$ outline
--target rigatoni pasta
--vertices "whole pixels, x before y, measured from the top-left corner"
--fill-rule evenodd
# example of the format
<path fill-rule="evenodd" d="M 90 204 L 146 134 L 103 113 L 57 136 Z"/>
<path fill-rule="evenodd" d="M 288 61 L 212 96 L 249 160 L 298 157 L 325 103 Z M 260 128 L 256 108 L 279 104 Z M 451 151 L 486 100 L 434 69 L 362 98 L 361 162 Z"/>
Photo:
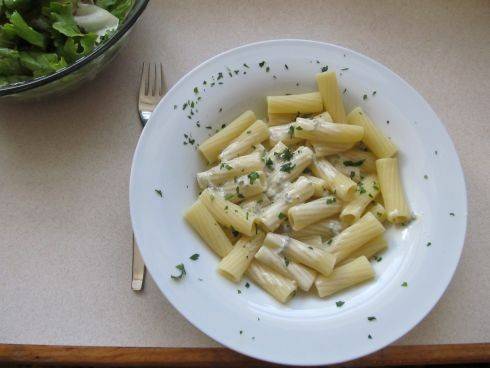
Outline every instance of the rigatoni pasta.
<path fill-rule="evenodd" d="M 199 150 L 211 166 L 196 175 L 201 192 L 198 199 L 183 216 L 212 251 L 222 258 L 217 267 L 219 273 L 236 284 L 246 276 L 279 302 L 286 303 L 298 292 L 310 290 L 314 284 L 319 296 L 323 298 L 350 287 L 374 278 L 376 274 L 369 260 L 373 255 L 376 263 L 385 257 L 376 256 L 389 246 L 383 235 L 385 228 L 382 222 L 405 223 L 412 218 L 399 173 L 396 145 L 390 141 L 359 107 L 346 116 L 339 84 L 334 70 L 316 75 L 319 92 L 267 97 L 268 124 L 257 118 L 253 111 L 247 111 L 200 145 Z"/>

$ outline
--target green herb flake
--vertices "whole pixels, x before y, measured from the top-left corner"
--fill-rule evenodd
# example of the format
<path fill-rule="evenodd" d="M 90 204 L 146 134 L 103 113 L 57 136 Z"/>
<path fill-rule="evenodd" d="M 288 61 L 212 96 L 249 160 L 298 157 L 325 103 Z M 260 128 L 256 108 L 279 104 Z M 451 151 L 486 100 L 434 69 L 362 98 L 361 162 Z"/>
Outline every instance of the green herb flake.
<path fill-rule="evenodd" d="M 347 67 L 339 69 L 342 71 L 346 71 L 350 69 Z"/>
<path fill-rule="evenodd" d="M 281 220 L 286 218 L 286 215 L 283 213 L 281 212 L 278 214 L 278 218 L 281 219 Z"/>
<path fill-rule="evenodd" d="M 326 203 L 327 205 L 332 204 L 336 202 L 336 198 L 335 197 L 333 198 L 327 198 Z"/>
<path fill-rule="evenodd" d="M 366 100 L 368 97 L 365 93 L 363 96 L 363 100 Z"/>
<path fill-rule="evenodd" d="M 234 196 L 234 194 L 226 194 L 224 198 L 225 200 L 229 200 L 233 198 Z M 225 209 L 227 209 L 226 207 Z"/>
<path fill-rule="evenodd" d="M 376 321 L 377 320 L 376 317 L 372 316 L 368 316 L 370 317 L 367 317 L 368 321 Z"/>
<path fill-rule="evenodd" d="M 290 265 L 290 260 L 286 257 L 284 257 L 285 266 L 288 267 L 289 263 Z"/>
<path fill-rule="evenodd" d="M 432 245 L 432 243 L 431 242 L 427 242 L 426 246 L 428 247 Z"/>
<path fill-rule="evenodd" d="M 400 285 L 403 287 L 408 287 L 408 283 L 405 281 Z"/>
<path fill-rule="evenodd" d="M 428 175 L 424 175 L 424 179 L 428 180 L 426 179 L 428 179 Z"/>
<path fill-rule="evenodd" d="M 450 212 L 449 215 L 453 217 L 456 215 L 452 212 Z"/>
<path fill-rule="evenodd" d="M 200 93 L 199 92 L 198 87 L 194 87 L 193 92 L 196 94 Z"/>
<path fill-rule="evenodd" d="M 336 304 L 336 306 L 340 308 L 341 307 L 346 303 L 343 301 L 337 301 Z"/>
<path fill-rule="evenodd" d="M 327 242 L 328 245 L 331 245 L 333 241 L 333 239 L 329 239 Z"/>
<path fill-rule="evenodd" d="M 246 288 L 250 288 L 250 286 L 249 282 L 246 282 L 245 285 Z"/>
<path fill-rule="evenodd" d="M 241 331 L 240 329 L 239 334 L 242 335 L 243 333 L 242 329 Z"/>
<path fill-rule="evenodd" d="M 246 68 L 251 68 L 245 63 L 243 63 L 243 66 Z"/>
<path fill-rule="evenodd" d="M 266 68 L 266 72 L 269 72 L 270 71 L 270 67 L 268 65 Z"/>
<path fill-rule="evenodd" d="M 296 165 L 295 164 L 291 164 L 291 162 L 288 162 L 280 166 L 280 171 L 290 173 L 294 169 Z"/>
<path fill-rule="evenodd" d="M 157 195 L 162 198 L 163 198 L 163 195 L 162 190 L 158 189 L 156 189 L 154 190 Z"/>
<path fill-rule="evenodd" d="M 262 61 L 258 64 L 259 66 L 261 68 L 265 65 L 265 61 Z"/>
<path fill-rule="evenodd" d="M 175 268 L 180 271 L 180 274 L 176 276 L 172 275 L 171 276 L 172 279 L 178 281 L 182 279 L 186 274 L 186 271 L 183 263 L 176 265 Z"/>
<path fill-rule="evenodd" d="M 321 68 L 321 72 L 327 72 L 328 70 L 328 66 L 324 66 Z"/>
<path fill-rule="evenodd" d="M 354 167 L 358 167 L 362 165 L 365 161 L 365 159 L 362 159 L 358 161 L 353 161 L 349 160 L 343 161 L 343 165 L 347 167 L 348 166 Z"/>
<path fill-rule="evenodd" d="M 260 174 L 256 172 L 253 172 L 247 175 L 247 176 L 249 179 L 250 184 L 253 185 L 256 180 L 260 178 Z"/>
<path fill-rule="evenodd" d="M 194 254 L 188 258 L 194 261 L 197 261 L 199 259 L 200 255 L 197 253 Z"/>
<path fill-rule="evenodd" d="M 237 292 L 239 294 L 241 294 L 242 293 L 240 289 L 238 289 Z"/>
<path fill-rule="evenodd" d="M 368 336 L 368 339 L 372 339 L 372 335 L 370 333 Z"/>
<path fill-rule="evenodd" d="M 372 96 L 375 96 L 377 92 L 378 91 L 373 91 L 372 94 Z"/>
<path fill-rule="evenodd" d="M 173 106 L 174 110 L 178 108 L 177 107 L 179 106 L 175 105 Z"/>
<path fill-rule="evenodd" d="M 271 158 L 268 158 L 265 163 L 265 164 L 271 171 L 273 168 L 273 160 L 272 162 Z"/>
<path fill-rule="evenodd" d="M 347 88 L 344 88 L 343 93 L 344 94 L 348 93 L 347 92 Z"/>
<path fill-rule="evenodd" d="M 289 135 L 292 140 L 294 133 L 294 126 L 291 125 L 288 130 Z"/>
<path fill-rule="evenodd" d="M 285 69 L 288 70 L 289 70 L 289 68 L 287 64 L 284 64 Z"/>
<path fill-rule="evenodd" d="M 390 122 L 388 119 L 386 122 L 389 126 Z"/>

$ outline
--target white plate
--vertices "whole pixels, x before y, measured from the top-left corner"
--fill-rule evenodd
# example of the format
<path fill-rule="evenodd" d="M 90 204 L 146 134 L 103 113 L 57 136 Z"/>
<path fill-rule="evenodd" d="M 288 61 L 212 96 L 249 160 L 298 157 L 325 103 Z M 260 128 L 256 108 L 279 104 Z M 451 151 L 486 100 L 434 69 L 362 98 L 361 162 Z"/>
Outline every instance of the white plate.
<path fill-rule="evenodd" d="M 464 241 L 467 213 L 466 192 L 462 170 L 454 147 L 440 120 L 420 95 L 402 79 L 382 65 L 363 55 L 335 45 L 301 40 L 277 40 L 246 45 L 213 57 L 187 74 L 170 90 L 154 112 L 139 141 L 133 161 L 130 186 L 130 206 L 133 228 L 145 262 L 159 287 L 174 307 L 199 329 L 222 344 L 249 356 L 277 363 L 301 365 L 332 364 L 350 360 L 376 351 L 404 335 L 427 315 L 445 291 L 458 264 Z M 279 304 L 256 286 L 244 287 L 245 279 L 237 286 L 219 276 L 215 271 L 218 260 L 182 219 L 182 213 L 196 200 L 195 174 L 206 166 L 193 145 L 183 145 L 184 135 L 190 133 L 199 143 L 211 132 L 205 126 L 216 127 L 231 120 L 246 109 L 253 109 L 259 117 L 265 115 L 265 96 L 272 94 L 297 93 L 316 90 L 314 75 L 327 65 L 341 74 L 339 80 L 347 110 L 360 105 L 398 146 L 401 172 L 408 199 L 417 219 L 408 228 L 388 230 L 389 249 L 375 265 L 377 280 L 325 299 L 301 295 L 286 305 Z M 202 98 L 192 119 L 188 119 L 189 108 L 182 110 L 184 101 L 197 99 L 193 89 L 198 86 Z M 169 275 L 178 273 L 174 266 L 184 262 L 187 272 L 185 279 L 176 283 Z M 200 253 L 199 261 L 191 261 L 188 257 L 195 253 Z M 221 83 L 210 87 L 213 74 Z M 164 197 L 160 199 L 154 189 L 162 189 Z M 335 301 L 346 301 L 342 307 L 337 307 Z M 377 321 L 368 321 L 368 316 L 375 316 Z M 231 69 L 233 77 L 229 77 L 227 67 Z M 223 72 L 223 79 L 217 78 L 219 72 Z M 266 61 L 266 65 L 259 67 L 260 61 Z M 198 119 L 201 127 L 194 125 Z M 400 286 L 407 281 L 408 287 Z"/>

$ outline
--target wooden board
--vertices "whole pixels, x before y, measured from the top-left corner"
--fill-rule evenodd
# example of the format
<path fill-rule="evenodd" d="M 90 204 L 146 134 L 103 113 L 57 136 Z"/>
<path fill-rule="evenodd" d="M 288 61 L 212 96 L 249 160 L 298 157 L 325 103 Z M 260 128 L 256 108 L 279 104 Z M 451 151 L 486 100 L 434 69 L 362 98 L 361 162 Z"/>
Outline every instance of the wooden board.
<path fill-rule="evenodd" d="M 140 366 L 185 367 L 257 367 L 258 361 L 224 348 L 143 348 L 109 347 L 54 346 L 38 345 L 13 345 L 5 344 L 0 346 L 0 363 L 65 365 L 92 366 Z M 412 346 L 390 346 L 366 357 L 343 364 L 342 366 L 361 366 L 366 367 L 381 366 L 476 363 L 490 363 L 490 343 L 482 344 L 424 345 Z M 277 366 L 269 363 L 260 363 L 261 366 Z"/>

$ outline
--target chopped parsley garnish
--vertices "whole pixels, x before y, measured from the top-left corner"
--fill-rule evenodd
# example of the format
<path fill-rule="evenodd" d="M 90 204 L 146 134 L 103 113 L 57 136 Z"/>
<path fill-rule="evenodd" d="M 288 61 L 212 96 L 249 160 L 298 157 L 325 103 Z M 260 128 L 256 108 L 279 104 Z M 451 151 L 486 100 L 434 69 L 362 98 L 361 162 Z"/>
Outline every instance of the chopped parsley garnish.
<path fill-rule="evenodd" d="M 308 249 L 313 250 L 313 247 L 312 246 L 308 246 Z"/>
<path fill-rule="evenodd" d="M 424 175 L 424 179 L 428 180 L 426 179 L 428 179 L 428 175 Z"/>
<path fill-rule="evenodd" d="M 157 195 L 162 198 L 163 198 L 163 194 L 161 190 L 160 189 L 156 189 L 154 190 Z"/>
<path fill-rule="evenodd" d="M 175 105 L 173 106 L 174 110 L 177 109 L 177 105 Z"/>
<path fill-rule="evenodd" d="M 224 168 L 229 171 L 233 169 L 232 166 L 231 166 L 228 164 L 223 163 L 220 165 L 220 169 L 223 169 Z"/>
<path fill-rule="evenodd" d="M 432 243 L 431 242 L 427 242 L 426 246 L 428 247 L 432 245 Z"/>
<path fill-rule="evenodd" d="M 247 134 L 251 134 L 253 132 L 251 130 L 247 130 L 246 132 Z"/>
<path fill-rule="evenodd" d="M 289 70 L 289 68 L 287 64 L 284 64 L 285 69 L 288 70 Z"/>
<path fill-rule="evenodd" d="M 266 72 L 269 72 L 270 71 L 270 67 L 268 65 L 266 68 Z"/>
<path fill-rule="evenodd" d="M 242 293 L 240 289 L 238 289 L 237 292 L 239 294 L 241 294 Z"/>
<path fill-rule="evenodd" d="M 326 203 L 327 205 L 332 204 L 336 202 L 336 198 L 335 197 L 333 198 L 327 198 Z"/>
<path fill-rule="evenodd" d="M 198 87 L 194 87 L 193 91 L 194 91 L 195 94 L 198 94 L 199 92 Z"/>
<path fill-rule="evenodd" d="M 454 217 L 456 215 L 452 212 L 450 212 L 449 215 Z"/>
<path fill-rule="evenodd" d="M 210 130 L 213 128 L 211 126 L 206 126 L 205 128 Z"/>
<path fill-rule="evenodd" d="M 243 331 L 241 330 L 239 332 L 241 336 L 243 333 Z"/>
<path fill-rule="evenodd" d="M 238 237 L 240 233 L 232 227 L 231 228 L 232 234 L 234 237 Z"/>
<path fill-rule="evenodd" d="M 272 162 L 271 158 L 268 158 L 265 163 L 265 164 L 268 168 L 272 170 L 273 168 L 273 160 Z"/>
<path fill-rule="evenodd" d="M 261 68 L 265 65 L 265 61 L 261 61 L 259 64 L 259 68 L 260 66 Z"/>
<path fill-rule="evenodd" d="M 182 279 L 186 274 L 185 268 L 183 263 L 176 265 L 175 268 L 180 271 L 180 274 L 176 276 L 172 275 L 171 276 L 172 279 L 178 281 Z"/>
<path fill-rule="evenodd" d="M 283 213 L 281 212 L 278 214 L 278 218 L 281 219 L 281 220 L 286 218 L 286 215 Z"/>
<path fill-rule="evenodd" d="M 368 316 L 370 317 L 367 317 L 368 321 L 376 321 L 376 317 L 372 316 Z"/>
<path fill-rule="evenodd" d="M 188 104 L 186 103 L 184 103 L 182 107 L 182 110 L 185 110 L 186 109 Z"/>
<path fill-rule="evenodd" d="M 388 119 L 386 122 L 389 126 L 390 122 Z"/>
<path fill-rule="evenodd" d="M 250 285 L 247 281 L 245 284 L 246 289 L 247 288 L 251 287 L 250 286 Z"/>
<path fill-rule="evenodd" d="M 246 68 L 249 68 L 249 66 L 245 63 L 242 65 Z"/>
<path fill-rule="evenodd" d="M 337 301 L 336 304 L 337 307 L 341 307 L 346 303 L 343 301 Z"/>
<path fill-rule="evenodd" d="M 223 74 L 224 73 L 220 72 L 218 74 L 217 80 L 219 80 L 223 78 Z"/>
<path fill-rule="evenodd" d="M 373 256 L 373 258 L 376 262 L 380 262 L 382 261 L 382 257 L 380 256 L 375 256 L 377 255 Z"/>
<path fill-rule="evenodd" d="M 436 149 L 434 152 L 435 155 L 438 155 L 438 151 Z"/>
<path fill-rule="evenodd" d="M 291 139 L 293 138 L 294 132 L 294 127 L 292 126 L 290 126 L 288 132 Z"/>
<path fill-rule="evenodd" d="M 367 95 L 365 93 L 363 96 L 363 100 L 366 100 L 367 99 Z"/>
<path fill-rule="evenodd" d="M 350 177 L 352 180 L 355 176 L 355 172 L 353 171 L 351 171 L 349 177 L 350 175 Z"/>
<path fill-rule="evenodd" d="M 341 71 L 346 71 L 350 69 L 347 67 L 345 68 L 341 68 Z"/>
<path fill-rule="evenodd" d="M 353 161 L 349 160 L 343 161 L 343 165 L 346 166 L 358 167 L 362 165 L 364 163 L 365 159 L 362 159 L 358 161 Z"/>
<path fill-rule="evenodd" d="M 408 287 L 408 283 L 406 281 L 402 283 L 401 286 L 404 287 Z"/>
<path fill-rule="evenodd" d="M 295 164 L 291 164 L 291 162 L 287 162 L 280 167 L 280 171 L 289 173 L 293 170 L 296 165 Z"/>
<path fill-rule="evenodd" d="M 285 161 L 290 161 L 292 158 L 293 157 L 293 153 L 289 148 L 285 148 L 282 152 L 278 153 L 279 152 L 275 152 L 274 155 L 275 155 L 281 159 Z"/>
<path fill-rule="evenodd" d="M 329 239 L 327 242 L 328 245 L 331 245 L 333 241 L 333 239 Z"/>
<path fill-rule="evenodd" d="M 221 111 L 223 110 L 221 106 L 219 109 L 219 112 L 223 112 Z"/>
<path fill-rule="evenodd" d="M 255 181 L 255 180 L 259 179 L 260 175 L 260 174 L 256 172 L 251 172 L 253 173 L 248 174 L 248 177 L 251 185 L 253 185 Z"/>
<path fill-rule="evenodd" d="M 372 339 L 372 335 L 370 333 L 368 336 L 368 339 Z"/>
<path fill-rule="evenodd" d="M 194 261 L 198 260 L 200 256 L 198 253 L 196 253 L 191 256 L 189 258 Z"/>
<path fill-rule="evenodd" d="M 346 94 L 347 90 L 347 88 L 344 88 L 343 93 L 344 94 Z"/>
<path fill-rule="evenodd" d="M 377 91 L 373 91 L 372 94 L 374 97 L 376 95 Z"/>
<path fill-rule="evenodd" d="M 366 192 L 365 188 L 361 185 L 360 184 L 358 189 L 360 194 L 362 194 L 366 193 Z"/>
<path fill-rule="evenodd" d="M 381 190 L 380 189 L 377 183 L 375 182 L 373 182 L 373 189 L 377 191 Z"/>
<path fill-rule="evenodd" d="M 325 72 L 328 71 L 328 66 L 324 66 L 321 68 L 321 72 Z"/>
<path fill-rule="evenodd" d="M 288 267 L 289 263 L 290 265 L 290 260 L 286 257 L 284 257 L 285 266 Z"/>
<path fill-rule="evenodd" d="M 225 200 L 229 200 L 233 198 L 234 196 L 234 194 L 226 194 L 224 198 Z"/>

